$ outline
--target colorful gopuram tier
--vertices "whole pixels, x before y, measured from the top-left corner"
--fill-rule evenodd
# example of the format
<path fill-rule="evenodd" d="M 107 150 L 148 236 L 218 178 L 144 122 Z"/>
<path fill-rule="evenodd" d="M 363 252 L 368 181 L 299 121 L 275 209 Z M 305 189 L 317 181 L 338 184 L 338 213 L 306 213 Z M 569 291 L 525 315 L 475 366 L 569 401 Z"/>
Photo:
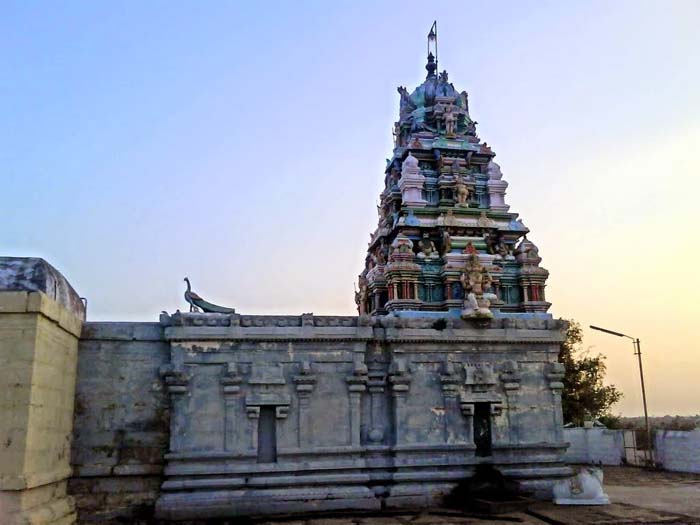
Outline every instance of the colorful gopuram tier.
<path fill-rule="evenodd" d="M 380 315 L 395 312 L 399 315 L 408 315 L 412 312 L 447 312 L 467 318 L 489 318 L 500 313 L 546 312 L 550 305 L 545 299 L 544 287 L 549 272 L 540 266 L 538 248 L 526 236 L 530 231 L 504 201 L 508 183 L 503 180 L 499 165 L 493 160 L 495 153 L 476 133 L 476 122 L 470 118 L 467 91 L 458 92 L 448 78 L 446 70 L 436 76 L 436 64 L 433 55 L 428 54 L 427 79 L 411 93 L 399 86 L 400 116 L 394 127 L 394 150 L 385 170 L 385 188 L 380 197 L 378 226 L 371 236 L 364 269 L 360 275 L 356 300 L 359 314 Z"/>

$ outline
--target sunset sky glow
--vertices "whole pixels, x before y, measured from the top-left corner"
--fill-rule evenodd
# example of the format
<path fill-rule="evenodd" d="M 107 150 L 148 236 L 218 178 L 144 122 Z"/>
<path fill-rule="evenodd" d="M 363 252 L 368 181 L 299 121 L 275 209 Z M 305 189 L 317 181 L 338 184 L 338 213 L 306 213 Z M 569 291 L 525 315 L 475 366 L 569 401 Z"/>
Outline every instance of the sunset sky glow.
<path fill-rule="evenodd" d="M 505 200 L 530 229 L 550 276 L 546 292 L 554 315 L 627 333 L 642 340 L 650 414 L 700 414 L 700 278 L 697 272 L 700 238 L 695 225 L 700 193 L 700 1 L 592 1 L 437 2 L 327 2 L 4 2 L 0 22 L 0 183 L 3 210 L 0 255 L 43 257 L 59 269 L 87 300 L 89 320 L 156 321 L 161 310 L 185 309 L 183 276 L 189 276 L 197 293 L 214 302 L 234 306 L 240 313 L 354 314 L 353 283 L 363 266 L 366 244 L 377 221 L 375 205 L 383 184 L 383 170 L 392 148 L 391 128 L 398 115 L 398 84 L 413 89 L 425 76 L 425 36 L 434 18 L 439 20 L 439 61 L 458 90 L 467 90 L 480 137 L 491 146 L 510 186 Z M 615 410 L 629 416 L 642 414 L 637 365 L 630 341 L 587 330 L 584 346 L 607 355 L 608 377 L 626 395 Z"/>

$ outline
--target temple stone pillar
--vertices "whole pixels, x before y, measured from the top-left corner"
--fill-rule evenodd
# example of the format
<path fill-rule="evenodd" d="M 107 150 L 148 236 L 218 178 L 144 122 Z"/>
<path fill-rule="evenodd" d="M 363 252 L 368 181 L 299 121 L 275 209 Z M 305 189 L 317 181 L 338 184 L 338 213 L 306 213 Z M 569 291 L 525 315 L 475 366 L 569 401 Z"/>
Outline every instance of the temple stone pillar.
<path fill-rule="evenodd" d="M 26 524 L 61 525 L 75 523 L 76 516 L 73 498 L 66 494 L 67 480 L 71 473 L 70 460 L 70 447 L 72 435 L 78 342 L 86 311 L 79 297 L 61 274 L 42 259 L 30 258 L 0 257 L 0 390 L 3 394 L 0 398 L 0 523 L 10 525 Z"/>

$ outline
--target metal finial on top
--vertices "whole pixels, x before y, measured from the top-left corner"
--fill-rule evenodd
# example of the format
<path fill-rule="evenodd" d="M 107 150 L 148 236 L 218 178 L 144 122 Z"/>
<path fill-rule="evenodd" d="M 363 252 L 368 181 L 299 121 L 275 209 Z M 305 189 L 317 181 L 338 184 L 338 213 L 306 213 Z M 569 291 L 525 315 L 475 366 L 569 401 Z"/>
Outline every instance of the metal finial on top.
<path fill-rule="evenodd" d="M 428 64 L 425 66 L 428 71 L 428 78 L 435 76 L 435 72 L 438 68 L 437 32 L 437 22 L 434 21 L 427 36 L 427 44 Z M 431 49 L 431 41 L 432 43 L 432 52 Z"/>

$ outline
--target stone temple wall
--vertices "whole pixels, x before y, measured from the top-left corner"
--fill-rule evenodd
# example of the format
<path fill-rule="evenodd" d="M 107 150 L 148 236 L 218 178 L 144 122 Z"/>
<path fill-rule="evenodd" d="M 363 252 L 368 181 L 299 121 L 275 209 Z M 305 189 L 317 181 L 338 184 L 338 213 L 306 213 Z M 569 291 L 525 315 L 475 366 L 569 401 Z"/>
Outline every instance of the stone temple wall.
<path fill-rule="evenodd" d="M 82 522 L 92 521 L 101 523 L 118 518 L 127 519 L 151 516 L 160 489 L 164 457 L 168 444 L 168 405 L 159 371 L 160 367 L 169 361 L 169 347 L 162 339 L 163 328 L 157 323 L 85 323 L 79 346 L 78 369 L 75 400 L 75 417 L 71 459 L 74 475 L 68 484 Z"/>
<path fill-rule="evenodd" d="M 443 324 L 431 319 L 295 316 L 275 317 L 180 313 L 162 318 L 165 339 L 170 345 L 170 363 L 161 369 L 171 401 L 170 444 L 162 490 L 156 505 L 156 516 L 166 519 L 214 518 L 268 512 L 347 509 L 372 509 L 439 504 L 458 482 L 472 475 L 477 465 L 489 462 L 540 496 L 547 497 L 552 481 L 571 472 L 562 462 L 564 447 L 560 406 L 561 370 L 556 361 L 563 324 L 538 316 L 498 318 L 479 328 L 455 318 Z"/>
<path fill-rule="evenodd" d="M 560 401 L 562 370 L 556 360 L 565 325 L 546 314 L 510 314 L 477 323 L 449 317 L 385 317 L 269 316 L 187 313 L 163 314 L 158 323 L 87 323 L 77 295 L 65 301 L 47 285 L 45 291 L 0 290 L 0 379 L 15 387 L 2 403 L 0 468 L 0 523 L 74 523 L 98 523 L 134 522 L 141 519 L 190 520 L 298 511 L 417 507 L 437 504 L 481 464 L 492 465 L 540 497 L 548 497 L 552 482 L 571 473 L 565 464 Z M 35 265 L 36 260 L 13 261 L 13 268 Z M 4 274 L 4 286 L 25 286 Z"/>

